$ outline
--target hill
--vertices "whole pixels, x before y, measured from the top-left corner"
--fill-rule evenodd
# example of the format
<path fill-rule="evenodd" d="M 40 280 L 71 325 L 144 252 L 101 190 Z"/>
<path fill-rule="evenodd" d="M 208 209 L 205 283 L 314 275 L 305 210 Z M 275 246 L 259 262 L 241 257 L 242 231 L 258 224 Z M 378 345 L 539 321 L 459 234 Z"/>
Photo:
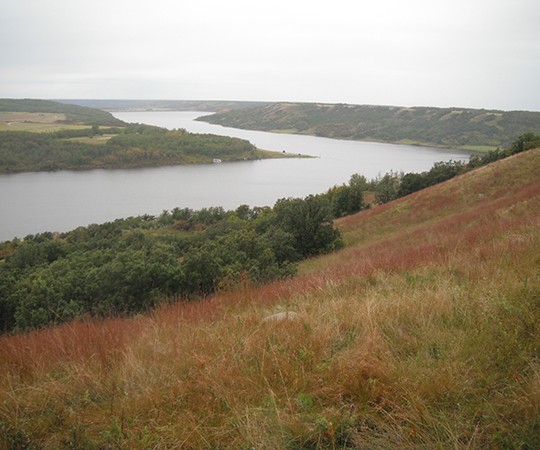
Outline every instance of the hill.
<path fill-rule="evenodd" d="M 302 103 L 274 103 L 253 108 L 232 110 L 202 117 L 197 120 L 238 128 L 312 135 L 342 139 L 376 141 L 403 144 L 411 144 L 473 150 L 489 150 L 507 146 L 524 132 L 540 132 L 540 112 L 484 110 L 484 109 L 380 106 L 364 105 Z"/>
<path fill-rule="evenodd" d="M 88 99 L 62 99 L 57 101 L 62 103 L 79 105 L 93 108 L 97 108 L 108 111 L 145 111 L 160 110 L 183 111 L 195 111 L 216 112 L 257 107 L 270 104 L 266 102 L 248 101 L 221 101 L 217 100 L 213 101 L 203 100 L 130 100 L 98 99 L 94 100 Z"/>
<path fill-rule="evenodd" d="M 247 284 L 235 291 L 224 291 L 202 302 L 165 304 L 151 314 L 122 320 L 76 322 L 47 330 L 0 338 L 0 446 L 7 448 L 525 448 L 540 448 L 540 181 L 538 177 L 540 149 L 523 152 L 400 199 L 337 221 L 347 245 L 343 250 L 305 262 L 297 277 L 256 288 Z"/>
<path fill-rule="evenodd" d="M 55 114 L 60 114 L 65 117 L 58 118 L 54 122 L 65 125 L 70 124 L 106 126 L 122 126 L 127 125 L 122 121 L 117 119 L 109 113 L 98 109 L 70 104 L 62 104 L 54 101 L 34 99 L 0 99 L 0 112 L 20 112 L 34 114 L 34 113 Z"/>

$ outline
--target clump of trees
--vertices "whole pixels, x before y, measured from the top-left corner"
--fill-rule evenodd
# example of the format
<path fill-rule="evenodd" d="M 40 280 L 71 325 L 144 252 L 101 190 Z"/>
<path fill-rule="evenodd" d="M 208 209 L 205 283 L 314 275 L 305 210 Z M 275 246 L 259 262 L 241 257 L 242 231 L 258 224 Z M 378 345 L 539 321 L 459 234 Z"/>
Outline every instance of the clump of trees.
<path fill-rule="evenodd" d="M 378 203 L 385 203 L 447 180 L 473 169 L 524 151 L 535 148 L 540 148 L 540 135 L 530 132 L 522 135 L 507 149 L 490 151 L 482 155 L 473 155 L 467 163 L 460 161 L 437 162 L 430 170 L 420 173 L 412 173 L 390 172 L 371 181 L 366 185 L 367 189 L 375 193 L 375 201 Z"/>
<path fill-rule="evenodd" d="M 295 263 L 305 258 L 334 250 L 342 245 L 341 234 L 333 227 L 330 201 L 323 196 L 310 196 L 304 199 L 290 198 L 279 200 L 274 207 L 250 208 L 244 205 L 233 211 L 226 211 L 221 208 L 205 208 L 198 211 L 178 208 L 157 217 L 147 215 L 118 220 L 100 225 L 92 225 L 61 234 L 43 233 L 0 243 L 0 331 L 21 331 L 59 323 L 86 315 L 100 317 L 141 312 L 168 298 L 196 299 L 242 283 L 262 283 L 293 275 L 296 269 Z"/>

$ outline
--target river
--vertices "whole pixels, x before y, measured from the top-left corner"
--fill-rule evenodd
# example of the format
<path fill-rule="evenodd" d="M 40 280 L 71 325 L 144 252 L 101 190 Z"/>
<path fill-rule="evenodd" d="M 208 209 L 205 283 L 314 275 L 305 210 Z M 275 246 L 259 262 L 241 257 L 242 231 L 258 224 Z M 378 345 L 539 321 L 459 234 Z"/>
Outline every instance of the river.
<path fill-rule="evenodd" d="M 347 182 L 354 172 L 372 178 L 390 171 L 419 172 L 429 169 L 436 161 L 467 160 L 469 156 L 466 152 L 410 146 L 339 140 L 316 137 L 233 129 L 193 120 L 207 112 L 147 111 L 142 112 L 118 112 L 113 115 L 125 121 L 151 124 L 169 128 L 183 128 L 191 132 L 217 134 L 244 138 L 263 149 L 315 156 L 311 158 L 280 159 L 126 170 L 63 171 L 0 175 L 0 241 L 45 231 L 67 231 L 77 227 L 146 213 L 155 215 L 175 207 L 187 207 L 195 209 L 211 206 L 220 206 L 231 210 L 242 204 L 253 206 L 273 205 L 277 199 L 284 197 L 299 197 L 322 192 L 333 186 Z"/>

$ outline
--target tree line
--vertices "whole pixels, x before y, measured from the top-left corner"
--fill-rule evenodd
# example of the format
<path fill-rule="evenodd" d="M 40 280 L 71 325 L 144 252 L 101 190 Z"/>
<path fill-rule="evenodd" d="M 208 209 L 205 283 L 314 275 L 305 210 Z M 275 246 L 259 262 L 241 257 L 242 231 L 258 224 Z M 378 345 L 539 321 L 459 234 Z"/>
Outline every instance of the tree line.
<path fill-rule="evenodd" d="M 458 175 L 479 167 L 533 148 L 540 148 L 540 135 L 530 132 L 523 134 L 506 149 L 497 149 L 481 155 L 472 155 L 468 162 L 457 161 L 439 162 L 435 163 L 430 170 L 420 173 L 412 173 L 390 172 L 371 181 L 366 185 L 366 189 L 375 193 L 375 201 L 378 203 L 385 203 L 407 195 L 436 184 L 450 179 Z"/>

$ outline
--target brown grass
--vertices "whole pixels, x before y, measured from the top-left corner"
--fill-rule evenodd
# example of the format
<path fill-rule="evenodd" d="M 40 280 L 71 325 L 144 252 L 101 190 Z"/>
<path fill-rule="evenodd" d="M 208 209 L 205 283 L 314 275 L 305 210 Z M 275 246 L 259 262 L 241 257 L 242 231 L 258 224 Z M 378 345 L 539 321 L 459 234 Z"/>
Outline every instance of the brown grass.
<path fill-rule="evenodd" d="M 0 112 L 0 131 L 19 131 L 42 132 L 46 132 L 57 131 L 65 129 L 83 129 L 90 127 L 86 125 L 68 125 L 60 122 L 67 120 L 65 114 L 45 113 L 17 112 Z"/>
<path fill-rule="evenodd" d="M 481 448 L 534 448 L 540 445 L 540 182 L 538 178 L 540 150 L 520 155 L 395 202 L 338 221 L 349 246 L 339 252 L 307 262 L 297 278 L 256 288 L 249 285 L 235 292 L 225 292 L 201 302 L 164 304 L 148 316 L 99 322 L 77 322 L 52 329 L 0 339 L 0 447 L 85 448 Z M 263 322 L 263 318 L 277 311 L 296 311 L 301 319 Z"/>

